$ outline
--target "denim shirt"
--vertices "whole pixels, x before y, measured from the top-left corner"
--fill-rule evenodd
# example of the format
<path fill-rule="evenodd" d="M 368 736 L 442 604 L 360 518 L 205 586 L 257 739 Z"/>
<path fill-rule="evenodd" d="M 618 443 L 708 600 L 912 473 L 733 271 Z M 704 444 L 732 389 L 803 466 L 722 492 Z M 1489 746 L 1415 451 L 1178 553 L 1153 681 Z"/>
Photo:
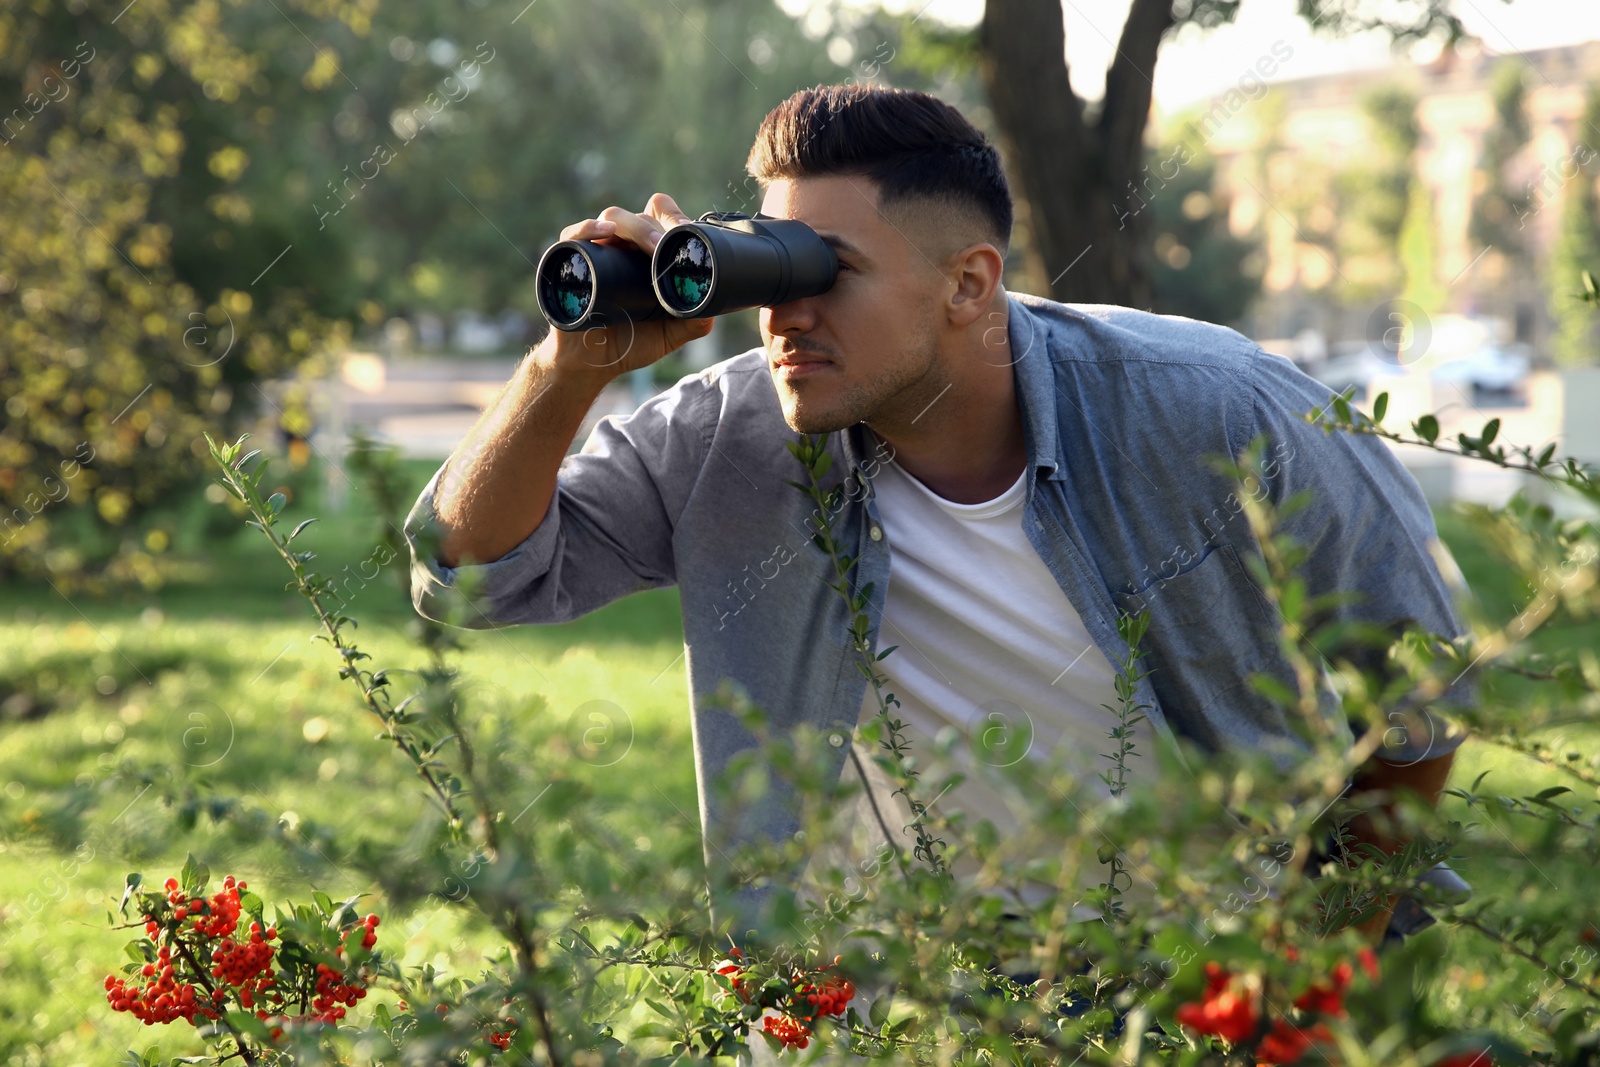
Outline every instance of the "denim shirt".
<path fill-rule="evenodd" d="M 1251 672 L 1266 671 L 1294 685 L 1278 646 L 1275 616 L 1245 567 L 1259 548 L 1242 510 L 1241 488 L 1276 505 L 1304 489 L 1315 495 L 1279 527 L 1308 549 L 1302 570 L 1310 595 L 1340 589 L 1362 594 L 1342 614 L 1376 623 L 1412 621 L 1447 638 L 1463 634 L 1441 566 L 1430 553 L 1437 536 L 1417 483 L 1380 439 L 1310 426 L 1301 415 L 1329 404 L 1329 389 L 1230 328 L 1111 305 L 1069 304 L 1009 292 L 1007 324 L 1027 452 L 1023 530 L 1099 647 L 1114 663 L 1127 653 L 1115 624 L 1119 613 L 1151 610 L 1138 698 L 1155 730 L 1175 732 L 1209 751 L 1235 745 L 1267 751 L 1282 766 L 1308 749 L 1282 710 L 1248 683 Z M 423 490 L 406 523 L 417 612 L 471 627 L 567 622 L 638 590 L 679 586 L 706 864 L 727 871 L 727 845 L 757 837 L 781 841 L 800 827 L 790 791 L 776 780 L 758 803 L 735 809 L 710 787 L 734 756 L 757 742 L 737 718 L 709 698 L 729 678 L 767 713 L 774 734 L 806 724 L 828 735 L 835 771 L 841 771 L 868 684 L 849 637 L 850 610 L 834 588 L 831 560 L 812 542 L 814 502 L 785 480 L 806 478 L 786 444 L 802 439 L 785 423 L 764 350 L 758 347 L 685 377 L 626 416 L 602 418 L 581 449 L 562 459 L 554 499 L 539 527 L 498 561 L 449 568 L 418 548 L 442 468 Z M 866 610 L 875 647 L 890 575 L 891 549 L 871 490 L 874 436 L 860 423 L 827 438 L 833 462 L 821 485 L 846 487 L 833 523 L 842 547 L 860 561 L 850 574 L 855 592 L 871 585 Z M 1384 758 L 1402 762 L 1442 756 L 1462 741 L 1428 713 L 1385 736 Z M 1260 482 L 1248 489 L 1221 477 L 1203 461 L 1207 455 L 1237 456 L 1261 432 L 1269 439 Z M 764 924 L 756 914 L 773 887 L 749 884 L 712 904 L 736 918 L 735 932 Z M 1322 692 L 1324 713 L 1346 740 L 1352 736 L 1330 692 Z M 466 606 L 456 582 L 469 571 L 480 581 L 475 603 Z"/>

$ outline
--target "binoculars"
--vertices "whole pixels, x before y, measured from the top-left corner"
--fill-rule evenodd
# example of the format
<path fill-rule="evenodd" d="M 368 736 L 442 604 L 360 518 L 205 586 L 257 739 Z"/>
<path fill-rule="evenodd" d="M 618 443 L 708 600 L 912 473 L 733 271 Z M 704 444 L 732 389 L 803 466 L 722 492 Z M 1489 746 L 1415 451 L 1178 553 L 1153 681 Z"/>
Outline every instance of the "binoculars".
<path fill-rule="evenodd" d="M 672 317 L 689 318 L 707 317 L 776 304 L 826 292 L 836 280 L 839 262 L 832 248 L 810 227 L 799 221 L 733 212 L 708 212 L 696 220 L 667 229 L 652 253 L 582 240 L 563 240 L 549 247 L 542 256 L 536 269 L 538 307 L 554 328 L 567 331 Z"/>

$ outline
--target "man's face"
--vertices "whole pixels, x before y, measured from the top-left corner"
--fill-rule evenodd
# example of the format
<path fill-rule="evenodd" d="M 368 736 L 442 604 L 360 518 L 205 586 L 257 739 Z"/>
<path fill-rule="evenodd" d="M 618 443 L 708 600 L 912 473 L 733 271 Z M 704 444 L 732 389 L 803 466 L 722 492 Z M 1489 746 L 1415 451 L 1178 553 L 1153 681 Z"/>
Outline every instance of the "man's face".
<path fill-rule="evenodd" d="M 768 216 L 801 220 L 830 242 L 841 264 L 835 283 L 826 293 L 760 309 L 760 327 L 770 370 L 789 427 L 799 433 L 825 433 L 898 412 L 933 379 L 940 359 L 940 307 L 945 281 L 919 227 L 897 226 L 878 212 L 876 186 L 858 175 L 775 180 L 768 187 L 760 210 Z M 777 362 L 784 358 L 825 361 L 791 368 Z"/>

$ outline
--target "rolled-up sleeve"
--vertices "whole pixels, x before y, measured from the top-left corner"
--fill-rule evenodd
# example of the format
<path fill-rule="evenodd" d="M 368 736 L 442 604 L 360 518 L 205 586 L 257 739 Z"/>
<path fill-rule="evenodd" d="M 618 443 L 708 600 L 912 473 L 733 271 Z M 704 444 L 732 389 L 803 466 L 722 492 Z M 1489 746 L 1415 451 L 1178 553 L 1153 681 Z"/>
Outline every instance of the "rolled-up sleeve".
<path fill-rule="evenodd" d="M 1355 593 L 1353 600 L 1332 608 L 1332 618 L 1380 625 L 1396 632 L 1410 625 L 1452 640 L 1467 635 L 1452 598 L 1466 586 L 1438 535 L 1432 514 L 1416 481 L 1385 442 L 1372 435 L 1327 430 L 1306 421 L 1303 414 L 1326 409 L 1333 392 L 1280 357 L 1262 353 L 1253 364 L 1255 429 L 1271 440 L 1263 468 L 1270 504 L 1280 508 L 1291 495 L 1310 490 L 1309 505 L 1280 520 L 1280 531 L 1293 537 L 1307 552 L 1302 572 L 1309 597 L 1339 591 Z M 1388 762 L 1411 763 L 1446 755 L 1462 744 L 1466 732 L 1430 707 L 1469 706 L 1476 696 L 1476 681 L 1462 673 L 1429 706 L 1390 713 L 1387 722 L 1368 725 L 1385 733 L 1378 757 Z M 1378 649 L 1350 657 L 1361 666 L 1388 677 L 1394 669 Z"/>
<path fill-rule="evenodd" d="M 436 556 L 441 531 L 434 496 L 453 455 L 429 480 L 410 511 L 404 531 L 411 554 L 412 605 L 423 617 L 468 628 L 488 628 L 519 623 L 567 622 L 631 593 L 676 583 L 672 534 L 703 466 L 719 408 L 720 391 L 706 373 L 686 377 L 625 416 L 607 415 L 599 420 L 580 451 L 562 458 L 552 499 L 541 522 L 523 541 L 497 560 L 447 567 Z"/>

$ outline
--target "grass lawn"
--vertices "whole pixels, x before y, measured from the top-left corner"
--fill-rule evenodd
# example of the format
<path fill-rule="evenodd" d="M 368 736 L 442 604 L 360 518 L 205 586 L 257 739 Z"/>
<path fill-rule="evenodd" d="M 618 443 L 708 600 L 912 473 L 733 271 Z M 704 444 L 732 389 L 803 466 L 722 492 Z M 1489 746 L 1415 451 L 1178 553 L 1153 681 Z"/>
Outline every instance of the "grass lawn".
<path fill-rule="evenodd" d="M 374 888 L 335 863 L 307 873 L 275 846 L 201 821 L 187 834 L 177 832 L 171 809 L 114 773 L 121 760 L 170 767 L 176 783 L 209 783 L 290 822 L 327 826 L 342 840 L 397 846 L 426 804 L 411 766 L 383 740 L 326 643 L 310 640 L 316 623 L 303 597 L 283 590 L 288 572 L 256 531 L 249 530 L 195 561 L 189 576 L 154 593 L 112 604 L 61 596 L 48 585 L 5 588 L 0 618 L 0 699 L 14 713 L 0 723 L 0 975 L 0 1063 L 108 1063 L 126 1049 L 161 1042 L 167 1055 L 199 1051 L 185 1026 L 147 1028 L 106 1006 L 100 980 L 121 962 L 126 933 L 106 929 L 126 874 L 134 869 L 157 881 L 176 872 L 189 850 L 207 861 L 214 874 L 245 876 L 266 900 L 308 897 L 308 882 L 338 899 Z M 589 700 L 607 700 L 622 710 L 616 743 L 627 751 L 605 767 L 561 759 L 563 774 L 585 778 L 601 796 L 623 801 L 641 845 L 662 847 L 670 835 L 699 835 L 676 591 L 650 591 L 566 625 L 466 633 L 462 664 L 473 708 L 557 758 L 589 724 L 569 729 L 568 718 Z M 416 615 L 397 589 L 398 558 L 348 600 L 360 628 L 348 634 L 380 665 L 419 666 L 423 658 L 404 632 Z M 359 496 L 341 516 L 326 516 L 295 543 L 318 552 L 317 568 L 331 575 L 372 556 L 377 521 Z M 452 973 L 475 974 L 481 940 L 452 916 L 442 916 L 410 939 L 404 963 L 433 962 Z M 418 491 L 433 467 L 414 464 L 409 472 Z M 531 778 L 519 787 L 531 801 L 545 784 Z M 290 504 L 290 521 L 316 513 Z"/>
<path fill-rule="evenodd" d="M 100 980 L 120 963 L 126 934 L 108 929 L 107 915 L 131 869 L 160 881 L 194 851 L 219 875 L 246 876 L 267 900 L 307 897 L 308 882 L 338 898 L 374 889 L 336 861 L 304 867 L 278 846 L 202 820 L 184 833 L 160 797 L 115 773 L 122 760 L 170 768 L 174 785 L 210 783 L 293 825 L 328 827 L 342 840 L 399 848 L 423 805 L 415 774 L 384 741 L 315 631 L 308 605 L 282 587 L 288 573 L 254 530 L 204 551 L 187 550 L 185 575 L 157 592 L 109 602 L 60 595 L 47 585 L 5 587 L 0 620 L 0 938 L 0 1063 L 57 1065 L 113 1062 L 124 1050 L 160 1042 L 168 1055 L 199 1051 L 185 1027 L 147 1028 L 107 1008 Z M 618 803 L 638 848 L 661 847 L 698 835 L 681 630 L 675 590 L 639 594 L 567 625 L 466 633 L 462 664 L 475 710 Z M 1534 847 L 1515 820 L 1500 818 L 1471 832 L 1474 848 L 1457 867 L 1483 894 L 1518 894 L 1542 880 L 1574 922 L 1600 920 L 1581 886 L 1587 864 L 1546 856 L 1533 865 L 1517 858 Z M 1463 930 L 1446 942 L 1448 981 L 1429 993 L 1439 1008 L 1465 1023 L 1508 1019 L 1505 1004 L 1527 1002 L 1535 973 Z M 401 557 L 353 596 L 348 612 L 361 621 L 353 636 L 376 665 L 417 665 L 422 657 L 404 633 L 414 615 L 396 586 Z M 317 569 L 332 574 L 369 557 L 378 537 L 372 508 L 358 494 L 340 516 L 327 516 L 296 544 L 318 551 Z M 405 964 L 432 962 L 453 973 L 474 974 L 485 933 L 449 913 L 416 930 L 405 945 Z M 568 758 L 586 722 L 573 727 L 570 717 L 591 699 L 619 706 L 632 747 L 603 767 Z M 1459 754 L 1453 782 L 1465 785 L 1486 769 L 1506 791 L 1532 791 L 1556 780 L 1516 754 L 1471 741 Z M 1490 613 L 1505 619 L 1518 599 L 1462 522 L 1443 515 L 1440 526 Z M 290 521 L 317 513 L 313 501 L 290 503 Z M 518 796 L 536 797 L 543 786 L 532 769 Z M 407 470 L 419 490 L 433 465 L 412 463 Z M 1565 639 L 1593 644 L 1600 635 L 1593 627 Z"/>

